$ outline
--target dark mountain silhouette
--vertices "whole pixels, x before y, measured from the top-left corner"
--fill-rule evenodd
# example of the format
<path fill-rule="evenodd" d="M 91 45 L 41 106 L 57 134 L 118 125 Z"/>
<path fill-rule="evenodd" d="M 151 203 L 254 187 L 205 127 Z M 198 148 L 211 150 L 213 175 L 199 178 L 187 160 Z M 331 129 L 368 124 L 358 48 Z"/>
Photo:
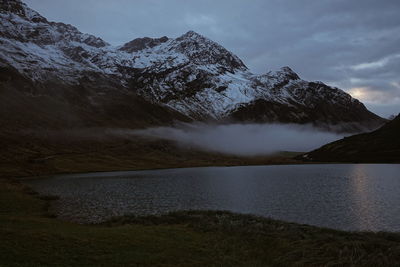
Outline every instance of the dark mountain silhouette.
<path fill-rule="evenodd" d="M 400 163 L 400 115 L 374 132 L 367 133 L 351 136 L 335 142 L 326 145 L 305 155 L 299 157 L 299 158 L 311 161 L 340 162 L 383 162 L 387 163 L 391 162 L 396 163 Z"/>

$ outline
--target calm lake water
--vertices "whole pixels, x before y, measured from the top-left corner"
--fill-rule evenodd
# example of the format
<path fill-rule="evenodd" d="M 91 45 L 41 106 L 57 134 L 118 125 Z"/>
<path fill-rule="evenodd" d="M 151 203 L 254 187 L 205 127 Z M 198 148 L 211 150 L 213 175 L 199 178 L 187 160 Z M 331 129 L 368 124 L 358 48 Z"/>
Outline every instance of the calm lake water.
<path fill-rule="evenodd" d="M 268 166 L 224 167 L 194 168 L 161 170 L 63 175 L 33 180 L 26 182 L 41 194 L 60 196 L 60 200 L 55 201 L 53 208 L 60 218 L 80 222 L 96 222 L 115 216 L 130 214 L 144 215 L 164 213 L 170 211 L 196 209 L 229 210 L 234 212 L 254 214 L 289 221 L 332 228 L 348 230 L 400 231 L 400 165 L 371 165 L 359 164 L 331 165 L 290 165 Z"/>

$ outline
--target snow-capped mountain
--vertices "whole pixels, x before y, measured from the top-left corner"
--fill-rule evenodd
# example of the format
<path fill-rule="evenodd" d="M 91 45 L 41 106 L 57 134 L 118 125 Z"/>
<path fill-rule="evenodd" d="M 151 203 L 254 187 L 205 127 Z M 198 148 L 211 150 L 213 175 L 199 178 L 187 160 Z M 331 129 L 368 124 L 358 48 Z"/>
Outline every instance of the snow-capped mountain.
<path fill-rule="evenodd" d="M 370 112 L 357 100 L 338 88 L 333 88 L 320 82 L 306 82 L 288 67 L 261 75 L 253 74 L 238 57 L 220 45 L 197 33 L 190 31 L 177 38 L 139 38 L 118 47 L 114 47 L 97 37 L 79 32 L 75 27 L 61 23 L 50 22 L 19 0 L 0 0 L 0 68 L 17 72 L 41 90 L 30 90 L 30 94 L 58 95 L 49 84 L 61 86 L 61 90 L 76 90 L 70 88 L 85 87 L 87 105 L 102 105 L 96 98 L 111 91 L 115 94 L 133 94 L 144 99 L 154 105 L 159 105 L 180 113 L 193 120 L 235 120 L 244 121 L 310 123 L 328 125 L 341 125 L 343 130 L 359 130 L 363 128 L 373 128 L 384 122 L 381 118 Z"/>

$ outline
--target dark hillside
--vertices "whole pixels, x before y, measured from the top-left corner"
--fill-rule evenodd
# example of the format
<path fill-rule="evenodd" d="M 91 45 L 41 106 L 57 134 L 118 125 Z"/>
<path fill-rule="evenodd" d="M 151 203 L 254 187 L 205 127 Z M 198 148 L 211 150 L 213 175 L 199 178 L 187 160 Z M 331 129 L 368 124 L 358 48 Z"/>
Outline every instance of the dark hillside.
<path fill-rule="evenodd" d="M 348 162 L 385 163 L 400 163 L 400 115 L 393 120 L 389 122 L 377 130 L 372 132 L 351 136 L 326 145 L 305 155 L 301 156 L 305 159 L 313 161 Z"/>

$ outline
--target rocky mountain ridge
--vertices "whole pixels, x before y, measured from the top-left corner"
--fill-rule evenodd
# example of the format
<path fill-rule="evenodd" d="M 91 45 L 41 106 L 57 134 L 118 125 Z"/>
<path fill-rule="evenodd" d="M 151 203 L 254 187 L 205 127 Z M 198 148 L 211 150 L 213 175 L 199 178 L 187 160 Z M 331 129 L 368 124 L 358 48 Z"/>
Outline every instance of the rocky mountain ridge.
<path fill-rule="evenodd" d="M 317 125 L 331 126 L 342 131 L 357 131 L 375 128 L 385 121 L 367 110 L 363 104 L 340 89 L 331 87 L 319 82 L 303 81 L 290 67 L 284 67 L 277 71 L 259 75 L 252 73 L 238 57 L 220 45 L 191 30 L 178 38 L 138 38 L 119 47 L 112 46 L 100 38 L 79 32 L 75 27 L 66 24 L 51 22 L 18 0 L 0 0 L 0 66 L 6 73 L 15 72 L 31 82 L 30 95 L 59 95 L 78 87 L 85 92 L 79 102 L 94 106 L 103 106 L 108 94 L 134 95 L 154 105 L 162 106 L 192 120 L 259 122 L 309 123 Z M 55 92 L 54 85 L 60 89 L 63 93 Z M 11 78 L 5 73 L 5 80 Z"/>

